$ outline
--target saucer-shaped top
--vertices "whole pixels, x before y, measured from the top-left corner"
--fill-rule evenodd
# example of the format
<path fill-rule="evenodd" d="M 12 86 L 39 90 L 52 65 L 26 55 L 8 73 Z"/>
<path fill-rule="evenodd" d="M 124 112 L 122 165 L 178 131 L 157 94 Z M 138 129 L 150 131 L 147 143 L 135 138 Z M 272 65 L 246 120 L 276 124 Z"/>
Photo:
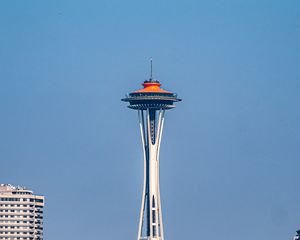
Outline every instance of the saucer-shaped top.
<path fill-rule="evenodd" d="M 156 80 L 151 79 L 148 81 L 146 81 L 142 84 L 145 88 L 130 93 L 125 97 L 127 98 L 122 99 L 122 101 L 129 102 L 129 106 L 128 107 L 132 109 L 138 110 L 155 109 L 153 110 L 165 109 L 163 110 L 171 109 L 175 107 L 174 102 L 177 102 L 182 100 L 177 97 L 177 94 L 170 92 L 165 90 L 160 87 L 161 86 L 160 82 Z"/>

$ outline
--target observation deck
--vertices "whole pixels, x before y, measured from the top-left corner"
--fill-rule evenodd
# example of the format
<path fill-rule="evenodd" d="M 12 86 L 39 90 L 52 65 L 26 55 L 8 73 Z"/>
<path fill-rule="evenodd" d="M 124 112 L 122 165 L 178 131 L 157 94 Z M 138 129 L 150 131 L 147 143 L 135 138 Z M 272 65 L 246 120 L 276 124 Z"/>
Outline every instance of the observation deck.
<path fill-rule="evenodd" d="M 182 100 L 177 97 L 177 94 L 167 91 L 159 87 L 161 86 L 160 82 L 156 80 L 151 79 L 146 81 L 142 84 L 144 88 L 133 92 L 126 95 L 127 96 L 121 100 L 129 103 L 131 105 L 127 106 L 132 109 L 139 110 L 143 110 L 150 109 L 157 110 L 161 109 L 166 110 L 171 109 L 175 107 L 174 102 L 177 102 Z"/>

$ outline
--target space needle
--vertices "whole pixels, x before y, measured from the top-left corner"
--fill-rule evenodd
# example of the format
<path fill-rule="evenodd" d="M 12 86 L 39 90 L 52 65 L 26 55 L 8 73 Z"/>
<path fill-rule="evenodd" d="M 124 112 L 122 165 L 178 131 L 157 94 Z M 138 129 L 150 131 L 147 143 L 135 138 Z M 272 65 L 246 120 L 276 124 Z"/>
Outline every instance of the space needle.
<path fill-rule="evenodd" d="M 164 240 L 164 236 L 161 205 L 159 181 L 159 154 L 163 128 L 165 111 L 175 107 L 174 102 L 182 101 L 180 100 L 175 93 L 162 89 L 160 82 L 152 78 L 152 59 L 151 62 L 151 74 L 149 80 L 144 81 L 142 89 L 130 93 L 121 101 L 129 102 L 129 108 L 133 109 L 138 111 L 139 122 L 143 147 L 144 157 L 144 178 L 142 199 L 137 240 Z"/>

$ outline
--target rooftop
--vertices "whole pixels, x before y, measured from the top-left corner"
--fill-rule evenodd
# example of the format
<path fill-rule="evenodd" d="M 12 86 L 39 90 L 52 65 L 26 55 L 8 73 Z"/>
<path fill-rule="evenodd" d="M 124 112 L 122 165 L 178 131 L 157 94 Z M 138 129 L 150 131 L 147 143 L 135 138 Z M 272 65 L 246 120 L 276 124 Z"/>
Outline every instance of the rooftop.
<path fill-rule="evenodd" d="M 33 194 L 33 192 L 32 191 L 27 189 L 26 187 L 20 186 L 15 186 L 11 184 L 0 184 L 0 195 L 7 194 Z"/>

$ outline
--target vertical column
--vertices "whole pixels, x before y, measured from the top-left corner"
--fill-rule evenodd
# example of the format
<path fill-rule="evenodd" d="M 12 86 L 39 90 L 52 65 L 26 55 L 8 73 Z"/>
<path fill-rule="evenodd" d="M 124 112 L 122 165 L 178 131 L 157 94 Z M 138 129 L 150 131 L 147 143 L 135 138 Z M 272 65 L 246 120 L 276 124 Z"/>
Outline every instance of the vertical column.
<path fill-rule="evenodd" d="M 139 224 L 138 236 L 138 240 L 144 239 L 151 240 L 163 240 L 163 227 L 159 185 L 159 154 L 164 118 L 164 110 L 146 109 L 146 116 L 144 116 L 144 110 L 138 110 L 140 128 L 144 153 L 144 179 L 142 201 Z M 144 227 L 146 232 L 144 235 Z"/>
<path fill-rule="evenodd" d="M 158 193 L 157 197 L 158 197 L 157 201 L 158 209 L 158 217 L 159 215 L 157 222 L 159 230 L 159 235 L 161 238 L 161 240 L 164 240 L 163 221 L 162 215 L 162 211 L 160 197 L 160 183 L 159 176 L 160 172 L 159 167 L 159 161 L 160 147 L 162 135 L 163 128 L 164 122 L 164 116 L 165 110 L 160 110 L 159 117 L 158 133 L 157 142 L 157 175 L 158 181 L 157 179 L 158 184 L 157 189 Z"/>
<path fill-rule="evenodd" d="M 148 146 L 146 133 L 147 129 L 145 129 L 145 125 L 144 114 L 143 110 L 139 110 L 138 112 L 140 129 L 141 133 L 142 143 L 143 147 L 144 163 L 144 179 L 143 186 L 142 201 L 140 213 L 139 227 L 138 232 L 138 240 L 142 239 L 143 235 L 144 222 L 145 214 L 145 209 L 147 213 L 148 211 L 148 205 L 147 196 L 149 195 L 147 190 L 148 188 L 148 180 L 147 182 L 148 174 Z M 151 231 L 148 227 L 148 221 L 146 218 L 146 222 L 147 232 Z"/>

